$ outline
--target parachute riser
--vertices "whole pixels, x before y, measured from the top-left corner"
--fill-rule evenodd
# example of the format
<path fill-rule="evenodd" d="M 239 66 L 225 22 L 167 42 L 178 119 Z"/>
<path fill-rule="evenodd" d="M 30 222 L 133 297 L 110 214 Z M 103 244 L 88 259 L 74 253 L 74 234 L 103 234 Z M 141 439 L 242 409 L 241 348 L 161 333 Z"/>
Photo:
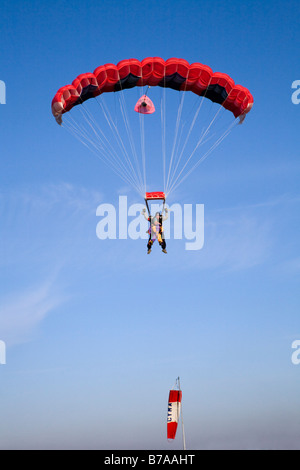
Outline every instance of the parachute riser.
<path fill-rule="evenodd" d="M 165 194 L 164 192 L 153 192 L 151 193 L 146 193 L 145 198 L 145 203 L 148 211 L 149 217 L 151 217 L 151 213 L 150 208 L 148 203 L 149 199 L 151 201 L 163 201 L 163 207 L 161 213 L 162 215 L 165 209 L 165 203 L 166 199 Z"/>
<path fill-rule="evenodd" d="M 186 450 L 186 443 L 185 434 L 183 418 L 182 405 L 182 401 L 181 404 L 181 418 L 182 436 L 183 446 L 183 450 Z M 178 388 L 179 391 L 181 391 L 180 382 L 180 378 L 178 375 L 178 378 L 176 380 L 176 384 Z"/>
<path fill-rule="evenodd" d="M 147 208 L 149 217 L 151 217 L 151 214 L 150 209 L 148 204 L 148 200 L 146 199 L 145 198 L 145 203 Z"/>

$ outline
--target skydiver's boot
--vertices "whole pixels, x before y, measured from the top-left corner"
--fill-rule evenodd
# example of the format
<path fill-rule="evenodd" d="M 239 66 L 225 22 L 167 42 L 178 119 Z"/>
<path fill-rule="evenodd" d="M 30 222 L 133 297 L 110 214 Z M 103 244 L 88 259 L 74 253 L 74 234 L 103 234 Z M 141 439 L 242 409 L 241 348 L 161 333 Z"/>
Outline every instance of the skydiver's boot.
<path fill-rule="evenodd" d="M 160 244 L 161 248 L 162 248 L 162 252 L 166 254 L 167 254 L 166 247 L 166 243 L 164 238 Z"/>
<path fill-rule="evenodd" d="M 147 254 L 150 254 L 151 252 L 151 248 L 149 248 L 147 252 Z"/>

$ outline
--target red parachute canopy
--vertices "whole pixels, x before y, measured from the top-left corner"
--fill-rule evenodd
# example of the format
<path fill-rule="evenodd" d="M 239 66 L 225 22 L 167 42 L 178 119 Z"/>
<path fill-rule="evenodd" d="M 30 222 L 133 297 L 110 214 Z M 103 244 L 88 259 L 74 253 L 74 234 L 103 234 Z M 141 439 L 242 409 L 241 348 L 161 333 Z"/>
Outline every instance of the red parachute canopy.
<path fill-rule="evenodd" d="M 197 62 L 190 64 L 185 59 L 171 58 L 166 61 L 158 57 L 149 57 L 140 61 L 136 59 L 123 60 L 116 65 L 112 64 L 107 64 L 97 67 L 93 73 L 84 73 L 78 76 L 71 84 L 61 87 L 55 95 L 52 101 L 52 112 L 58 123 L 61 124 L 63 114 L 71 110 L 74 106 L 82 103 L 90 98 L 109 92 L 115 92 L 137 86 L 157 86 L 170 88 L 180 91 L 191 91 L 196 94 L 207 98 L 221 105 L 226 109 L 232 112 L 235 117 L 243 116 L 249 112 L 253 104 L 253 98 L 248 89 L 240 85 L 236 85 L 232 78 L 226 74 L 212 71 L 210 67 Z"/>
<path fill-rule="evenodd" d="M 97 98 L 91 106 L 78 106 L 78 112 L 71 112 L 69 118 L 64 119 L 64 127 L 144 198 L 148 188 L 149 170 L 155 173 L 155 186 L 158 187 L 157 178 L 161 179 L 160 186 L 166 197 L 180 185 L 220 144 L 238 124 L 242 122 L 253 105 L 253 97 L 247 88 L 236 84 L 230 76 L 224 73 L 214 72 L 209 66 L 196 62 L 191 64 L 184 59 L 172 58 L 165 60 L 159 57 L 148 57 L 140 61 L 136 59 L 123 60 L 116 65 L 110 63 L 97 67 L 93 73 L 84 73 L 75 78 L 72 83 L 59 88 L 52 101 L 52 112 L 58 124 L 63 124 L 62 116 L 76 106 L 92 98 Z M 147 91 L 142 91 L 134 109 L 138 114 L 131 112 L 135 105 L 131 102 L 130 113 L 127 113 L 126 100 L 131 100 L 134 94 L 127 91 L 136 87 L 147 87 Z M 163 93 L 155 93 L 158 90 L 151 90 L 151 98 L 161 94 L 160 104 L 155 105 L 160 111 L 151 117 L 147 116 L 155 112 L 154 104 L 147 95 L 148 88 L 159 87 L 163 88 Z M 181 93 L 178 101 L 177 118 L 175 110 L 177 101 L 174 97 L 174 90 Z M 156 169 L 160 156 L 162 160 L 162 173 Z M 110 107 L 111 101 L 115 101 L 114 117 Z M 182 110 L 184 101 L 187 106 L 187 112 Z M 116 99 L 112 100 L 113 92 L 122 92 L 115 94 Z M 149 200 L 160 199 L 152 196 Z M 214 116 L 208 109 L 215 111 Z M 119 108 L 115 105 L 119 102 Z M 206 117 L 205 108 L 208 112 Z"/>
<path fill-rule="evenodd" d="M 180 414 L 182 395 L 182 390 L 170 390 L 169 395 L 168 407 L 167 424 L 167 439 L 175 439 Z"/>

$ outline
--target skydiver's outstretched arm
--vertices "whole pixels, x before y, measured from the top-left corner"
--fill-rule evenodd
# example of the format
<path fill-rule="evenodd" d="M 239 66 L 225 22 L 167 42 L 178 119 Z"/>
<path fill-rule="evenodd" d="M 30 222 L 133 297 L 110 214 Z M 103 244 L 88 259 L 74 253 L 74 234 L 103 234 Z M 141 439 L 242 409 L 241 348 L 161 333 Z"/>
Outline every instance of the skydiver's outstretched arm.
<path fill-rule="evenodd" d="M 146 213 L 146 208 L 144 207 L 142 211 L 142 215 L 143 214 L 145 219 L 148 221 L 149 219 L 148 215 Z"/>
<path fill-rule="evenodd" d="M 168 219 L 168 208 L 164 208 L 165 216 L 162 216 L 162 220 L 164 221 Z M 147 221 L 149 221 L 149 217 L 146 212 L 146 208 L 144 207 L 142 211 L 142 213 L 144 217 Z"/>

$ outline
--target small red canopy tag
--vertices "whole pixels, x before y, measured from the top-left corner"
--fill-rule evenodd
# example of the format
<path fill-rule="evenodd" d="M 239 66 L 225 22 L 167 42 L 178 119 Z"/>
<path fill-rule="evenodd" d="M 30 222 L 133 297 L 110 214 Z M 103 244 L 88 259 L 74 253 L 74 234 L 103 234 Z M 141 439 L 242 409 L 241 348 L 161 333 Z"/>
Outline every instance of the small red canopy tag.
<path fill-rule="evenodd" d="M 143 95 L 137 102 L 134 109 L 137 112 L 143 114 L 151 114 L 155 112 L 155 107 L 153 103 L 150 99 L 150 98 L 145 95 Z"/>

